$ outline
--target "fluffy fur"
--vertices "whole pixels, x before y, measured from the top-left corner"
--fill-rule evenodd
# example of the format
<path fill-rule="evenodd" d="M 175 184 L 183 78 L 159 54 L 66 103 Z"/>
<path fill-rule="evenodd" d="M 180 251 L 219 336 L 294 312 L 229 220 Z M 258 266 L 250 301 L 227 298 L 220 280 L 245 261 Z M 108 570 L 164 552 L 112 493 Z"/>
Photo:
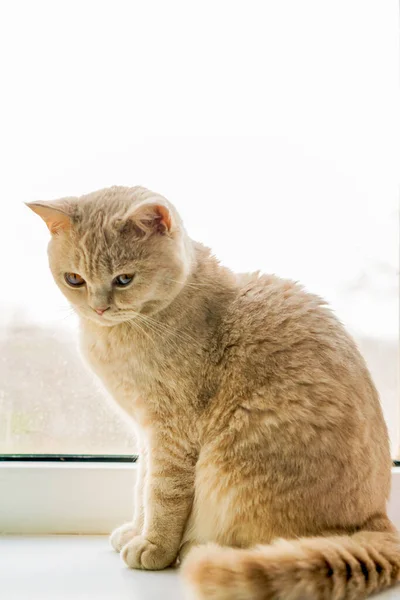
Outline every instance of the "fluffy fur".
<path fill-rule="evenodd" d="M 68 198 L 52 203 L 34 203 L 29 206 L 45 220 L 52 234 L 49 250 L 50 266 L 56 282 L 81 317 L 81 344 L 84 356 L 120 407 L 131 417 L 139 441 L 140 465 L 133 520 L 112 533 L 111 543 L 131 568 L 162 569 L 184 558 L 195 545 L 182 568 L 193 599 L 238 600 L 359 599 L 400 580 L 400 545 L 396 532 L 385 514 L 390 482 L 389 444 L 378 396 L 364 361 L 350 336 L 320 298 L 307 293 L 296 283 L 265 275 L 236 275 L 220 265 L 207 248 L 190 240 L 174 207 L 167 200 L 142 188 L 113 187 L 79 198 Z M 73 290 L 64 279 L 65 272 L 78 273 L 87 284 Z M 114 277 L 126 273 L 135 275 L 132 283 L 124 289 L 115 288 Z M 109 309 L 101 316 L 94 311 L 100 307 Z"/>

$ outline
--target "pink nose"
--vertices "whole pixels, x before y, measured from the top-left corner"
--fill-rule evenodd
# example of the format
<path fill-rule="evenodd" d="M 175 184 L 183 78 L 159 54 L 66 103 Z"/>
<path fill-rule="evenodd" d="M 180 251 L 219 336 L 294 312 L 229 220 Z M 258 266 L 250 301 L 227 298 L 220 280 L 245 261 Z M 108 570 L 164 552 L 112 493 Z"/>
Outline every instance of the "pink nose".
<path fill-rule="evenodd" d="M 103 308 L 96 308 L 94 309 L 97 314 L 101 316 L 106 310 L 108 310 L 109 307 L 103 307 L 105 308 L 101 307 Z"/>

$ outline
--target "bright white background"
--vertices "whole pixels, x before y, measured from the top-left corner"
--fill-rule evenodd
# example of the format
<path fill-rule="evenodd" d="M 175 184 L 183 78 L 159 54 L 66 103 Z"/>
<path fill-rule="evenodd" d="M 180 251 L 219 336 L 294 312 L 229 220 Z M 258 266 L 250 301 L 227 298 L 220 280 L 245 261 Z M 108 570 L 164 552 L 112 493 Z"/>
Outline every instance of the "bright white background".
<path fill-rule="evenodd" d="M 60 318 L 65 303 L 51 280 L 45 258 L 47 231 L 40 221 L 24 207 L 23 202 L 84 193 L 107 185 L 144 185 L 164 194 L 179 207 L 191 236 L 211 246 L 224 263 L 239 271 L 260 269 L 303 281 L 308 288 L 328 297 L 337 313 L 355 335 L 369 346 L 370 365 L 378 380 L 384 344 L 396 347 L 398 336 L 398 169 L 399 159 L 398 8 L 395 0 L 310 0 L 166 2 L 98 1 L 23 2 L 17 1 L 0 4 L 1 93 L 0 98 L 0 251 L 2 270 L 0 319 L 5 333 L 13 320 L 44 324 L 62 333 L 74 321 Z M 381 394 L 394 445 L 399 423 L 396 353 L 389 353 L 389 375 L 382 378 Z"/>

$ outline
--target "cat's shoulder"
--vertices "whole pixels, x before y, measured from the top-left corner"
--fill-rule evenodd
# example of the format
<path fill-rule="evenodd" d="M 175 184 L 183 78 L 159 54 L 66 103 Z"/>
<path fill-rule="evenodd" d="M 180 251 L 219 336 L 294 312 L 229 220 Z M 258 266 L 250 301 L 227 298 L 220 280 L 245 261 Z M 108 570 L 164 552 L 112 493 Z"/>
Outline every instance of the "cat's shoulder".
<path fill-rule="evenodd" d="M 249 334 L 261 334 L 270 331 L 307 328 L 313 323 L 331 323 L 336 320 L 328 306 L 326 301 L 314 294 L 310 293 L 298 282 L 281 278 L 275 275 L 268 275 L 257 272 L 249 274 L 238 274 L 237 279 L 237 291 L 234 299 L 229 308 L 228 320 L 231 331 L 241 332 L 241 337 L 246 330 Z"/>
<path fill-rule="evenodd" d="M 326 307 L 327 303 L 324 299 L 307 291 L 299 282 L 292 280 L 279 277 L 273 274 L 261 274 L 259 271 L 254 273 L 237 274 L 237 295 L 235 301 L 237 306 L 249 306 L 253 305 L 255 310 L 259 310 L 263 307 L 274 312 L 279 312 L 280 309 L 290 312 L 299 308 L 309 308 Z"/>

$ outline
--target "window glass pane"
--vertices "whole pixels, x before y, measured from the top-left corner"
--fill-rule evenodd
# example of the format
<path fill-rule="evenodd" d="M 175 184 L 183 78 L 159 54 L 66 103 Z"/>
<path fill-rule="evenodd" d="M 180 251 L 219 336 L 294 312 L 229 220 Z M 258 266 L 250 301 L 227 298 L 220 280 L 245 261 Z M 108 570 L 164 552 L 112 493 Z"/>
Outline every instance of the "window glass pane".
<path fill-rule="evenodd" d="M 83 367 L 77 352 L 76 335 L 65 327 L 59 327 L 57 322 L 44 324 L 19 318 L 17 312 L 14 320 L 3 334 L 0 342 L 2 359 L 0 365 L 1 394 L 0 399 L 1 418 L 0 423 L 0 453 L 123 454 L 129 454 L 135 451 L 133 434 L 125 423 L 104 400 L 102 390 L 94 383 L 93 378 Z"/>
<path fill-rule="evenodd" d="M 223 262 L 239 272 L 259 269 L 300 280 L 310 289 L 326 297 L 356 338 L 372 372 L 380 393 L 392 440 L 395 445 L 399 421 L 397 368 L 399 356 L 398 333 L 398 211 L 389 189 L 383 196 L 377 190 L 367 190 L 367 182 L 358 190 L 359 182 L 337 176 L 333 181 L 334 166 L 320 162 L 316 174 L 312 173 L 317 159 L 310 160 L 289 146 L 280 148 L 296 177 L 284 179 L 279 171 L 283 166 L 283 157 L 276 158 L 277 146 L 270 138 L 231 140 L 185 140 L 185 151 L 180 140 L 160 140 L 159 161 L 168 145 L 176 160 L 184 163 L 186 150 L 207 168 L 211 180 L 217 156 L 226 156 L 219 168 L 223 176 L 212 192 L 207 192 L 207 185 L 188 194 L 183 183 L 174 189 L 171 181 L 165 185 L 181 211 L 192 236 L 211 246 Z M 77 349 L 77 318 L 56 287 L 47 266 L 46 247 L 48 239 L 47 229 L 35 215 L 15 199 L 6 207 L 12 223 L 18 222 L 18 236 L 14 228 L 2 222 L 2 252 L 14 259 L 4 263 L 3 281 L 12 282 L 3 287 L 0 362 L 1 392 L 0 452 L 91 453 L 130 453 L 136 448 L 129 428 L 104 398 L 103 390 L 83 365 Z M 128 150 L 134 161 L 150 151 L 150 142 Z M 273 166 L 265 183 L 262 170 L 253 170 L 252 162 L 257 160 Z M 222 183 L 233 165 L 237 165 L 236 181 L 225 189 Z M 331 190 L 326 190 L 326 179 L 331 181 Z M 235 210 L 246 210 L 246 215 L 235 214 Z M 247 193 L 248 198 L 243 209 L 243 198 Z M 247 171 L 251 171 L 252 178 L 249 183 Z"/>
<path fill-rule="evenodd" d="M 398 271 L 399 223 L 397 174 L 399 155 L 397 17 L 388 6 L 338 2 L 328 13 L 315 14 L 301 5 L 292 24 L 279 2 L 268 14 L 252 15 L 251 28 L 262 24 L 262 35 L 248 34 L 248 40 L 237 55 L 237 37 L 227 42 L 234 68 L 231 72 L 218 66 L 219 42 L 210 37 L 210 55 L 201 56 L 208 80 L 192 79 L 188 62 L 186 84 L 179 76 L 163 84 L 172 86 L 171 97 L 150 86 L 163 77 L 158 55 L 145 54 L 143 74 L 131 63 L 132 49 L 124 53 L 121 30 L 109 26 L 114 16 L 98 11 L 98 29 L 107 31 L 107 48 L 103 37 L 93 40 L 93 48 L 98 50 L 101 69 L 88 69 L 87 33 L 77 31 L 71 48 L 69 22 L 91 23 L 91 12 L 67 13 L 50 45 L 46 23 L 34 7 L 21 24 L 19 11 L 9 3 L 0 38 L 1 54 L 10 57 L 2 77 L 9 94 L 0 97 L 0 209 L 0 254 L 1 258 L 0 311 L 0 453 L 130 453 L 136 450 L 134 435 L 78 357 L 76 317 L 56 287 L 46 264 L 47 229 L 22 202 L 81 194 L 113 184 L 143 184 L 165 195 L 176 204 L 192 237 L 210 246 L 223 263 L 240 272 L 260 270 L 299 280 L 310 290 L 325 296 L 359 343 L 379 389 L 395 455 L 399 444 L 399 288 Z M 193 131 L 193 135 L 138 137 L 142 120 L 162 133 L 170 123 L 160 104 L 175 112 L 177 134 Z M 147 72 L 153 73 L 146 83 L 151 91 L 144 100 L 133 83 Z M 17 25 L 22 28 L 22 48 L 12 34 Z M 231 14 L 238 26 L 247 15 Z M 118 95 L 112 84 L 118 69 Z M 184 98 L 184 105 L 175 106 L 174 97 Z M 127 24 L 126 39 L 131 41 L 131 28 Z M 157 100 L 157 107 L 148 100 L 152 93 Z M 192 98 L 189 80 L 197 90 Z M 291 34 L 284 42 L 286 27 Z"/>

